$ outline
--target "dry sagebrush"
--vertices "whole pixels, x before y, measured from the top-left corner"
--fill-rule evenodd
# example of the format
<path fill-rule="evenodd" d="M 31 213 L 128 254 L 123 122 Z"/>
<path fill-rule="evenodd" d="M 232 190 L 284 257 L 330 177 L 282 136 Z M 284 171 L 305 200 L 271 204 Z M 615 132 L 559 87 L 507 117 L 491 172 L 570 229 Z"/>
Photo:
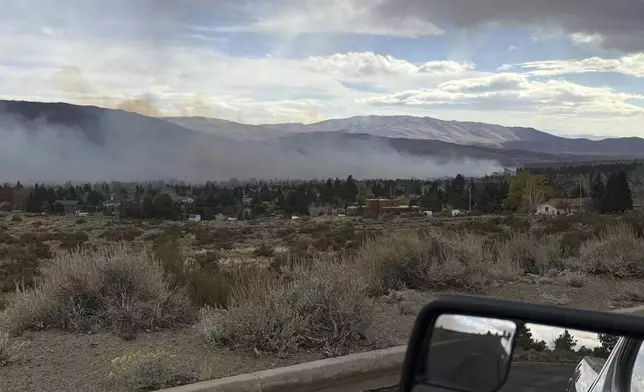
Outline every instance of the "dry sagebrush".
<path fill-rule="evenodd" d="M 269 352 L 282 355 L 302 349 L 322 349 L 328 356 L 342 353 L 345 348 L 364 337 L 364 332 L 370 323 L 372 310 L 371 302 L 367 297 L 367 283 L 348 263 L 336 260 L 316 260 L 309 264 L 297 263 L 279 279 L 261 279 L 238 286 L 232 293 L 228 309 L 205 308 L 201 310 L 198 327 L 208 341 L 214 344 L 251 349 L 257 352 Z"/>
<path fill-rule="evenodd" d="M 391 290 L 411 289 L 422 290 L 445 289 L 455 288 L 469 290 L 477 290 L 484 278 L 483 272 L 491 272 L 495 267 L 489 258 L 483 237 L 468 232 L 462 233 L 446 230 L 433 230 L 428 232 L 404 231 L 391 232 L 366 241 L 358 250 L 354 259 L 354 268 L 358 269 L 367 279 L 370 294 L 375 295 L 387 294 Z"/>
<path fill-rule="evenodd" d="M 638 278 L 644 276 L 644 238 L 639 237 L 630 225 L 623 223 L 607 227 L 598 237 L 585 242 L 580 247 L 578 257 L 569 261 L 569 267 L 574 270 L 578 270 L 597 275 L 604 274 L 619 278 Z"/>
<path fill-rule="evenodd" d="M 0 366 L 4 366 L 9 364 L 15 361 L 19 356 L 22 350 L 27 343 L 23 342 L 12 341 L 8 333 L 4 332 L 0 332 Z"/>
<path fill-rule="evenodd" d="M 525 274 L 546 275 L 555 271 L 560 271 L 563 269 L 561 253 L 561 245 L 559 237 L 553 235 L 543 236 L 538 236 L 533 233 L 513 233 L 510 238 L 504 241 L 497 242 L 496 246 L 497 252 L 497 256 L 499 264 L 505 266 L 506 270 L 516 274 Z"/>
<path fill-rule="evenodd" d="M 144 248 L 131 248 L 125 245 L 117 244 L 93 251 L 85 250 L 62 254 L 41 270 L 42 280 L 29 289 L 20 288 L 10 297 L 3 319 L 11 333 L 19 333 L 26 329 L 57 328 L 70 331 L 109 330 L 125 338 L 131 338 L 138 331 L 162 327 L 170 327 L 191 320 L 191 303 L 182 290 L 171 288 L 161 266 L 150 260 Z"/>
<path fill-rule="evenodd" d="M 170 365 L 171 355 L 165 351 L 146 352 L 142 351 L 134 351 L 113 359 L 110 364 L 110 369 L 109 378 L 115 385 L 127 388 L 128 391 L 148 391 L 180 385 L 194 381 L 194 377 L 179 374 L 174 371 Z"/>

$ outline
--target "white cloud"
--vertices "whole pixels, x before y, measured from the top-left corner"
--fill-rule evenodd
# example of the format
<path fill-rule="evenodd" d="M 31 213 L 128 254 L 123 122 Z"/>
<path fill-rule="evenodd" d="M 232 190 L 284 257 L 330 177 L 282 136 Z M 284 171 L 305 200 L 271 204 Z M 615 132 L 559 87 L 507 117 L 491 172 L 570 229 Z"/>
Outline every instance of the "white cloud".
<path fill-rule="evenodd" d="M 371 52 L 348 52 L 350 53 L 336 54 L 325 57 L 318 56 L 310 57 L 306 60 L 305 66 L 313 71 L 345 76 L 401 75 L 399 76 L 424 74 L 431 75 L 455 75 L 462 74 L 475 68 L 474 64 L 470 62 L 464 63 L 460 63 L 453 61 L 431 61 L 420 65 L 416 65 L 404 59 L 398 59 L 389 55 L 382 55 Z"/>
<path fill-rule="evenodd" d="M 414 62 L 382 53 L 352 52 L 302 58 L 260 57 L 237 57 L 220 52 L 205 40 L 199 39 L 190 42 L 97 38 L 72 33 L 73 29 L 65 28 L 63 34 L 44 34 L 39 28 L 30 32 L 11 29 L 0 35 L 0 98 L 67 102 L 117 107 L 154 115 L 197 115 L 250 123 L 312 122 L 334 117 L 371 114 L 395 115 L 408 114 L 458 120 L 483 121 L 504 124 L 532 126 L 573 132 L 582 129 L 587 132 L 641 133 L 641 108 L 634 99 L 642 98 L 634 94 L 621 94 L 609 88 L 592 88 L 562 80 L 531 81 L 528 74 L 480 72 L 471 62 L 442 61 Z M 634 55 L 619 59 L 619 66 L 635 72 L 640 60 Z M 546 71 L 527 67 L 525 71 Z M 600 62 L 606 69 L 612 63 Z M 545 66 L 536 61 L 532 66 Z M 508 65 L 504 70 L 519 66 Z"/>
<path fill-rule="evenodd" d="M 503 73 L 486 77 L 445 82 L 434 88 L 403 91 L 397 93 L 358 99 L 357 102 L 369 105 L 424 106 L 449 105 L 470 105 L 477 108 L 518 112 L 548 113 L 563 116 L 644 116 L 644 108 L 628 102 L 632 100 L 643 100 L 644 96 L 634 94 L 618 93 L 609 88 L 588 87 L 563 80 L 532 81 L 525 75 L 510 73 Z"/>
<path fill-rule="evenodd" d="M 601 45 L 604 40 L 603 36 L 598 34 L 593 34 L 575 33 L 570 36 L 572 42 L 578 45 Z"/>
<path fill-rule="evenodd" d="M 638 77 L 644 77 L 644 53 L 634 53 L 636 54 L 627 55 L 617 59 L 608 59 L 597 57 L 593 57 L 580 60 L 558 60 L 538 61 L 515 64 L 507 64 L 500 67 L 499 70 L 508 70 L 514 68 L 526 70 L 525 75 L 532 76 L 547 76 L 571 74 L 581 73 L 604 72 L 613 72 Z"/>

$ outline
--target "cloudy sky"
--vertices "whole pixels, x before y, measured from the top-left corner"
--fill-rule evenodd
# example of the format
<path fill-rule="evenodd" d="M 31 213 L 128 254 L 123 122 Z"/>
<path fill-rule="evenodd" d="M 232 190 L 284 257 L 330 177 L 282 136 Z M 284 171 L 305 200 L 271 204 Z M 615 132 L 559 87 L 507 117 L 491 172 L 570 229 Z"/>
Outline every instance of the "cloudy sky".
<path fill-rule="evenodd" d="M 0 98 L 67 102 L 123 108 L 153 115 L 199 115 L 249 123 L 309 122 L 365 114 L 402 114 L 535 127 L 556 133 L 628 136 L 644 136 L 644 0 L 181 0 L 0 0 Z"/>

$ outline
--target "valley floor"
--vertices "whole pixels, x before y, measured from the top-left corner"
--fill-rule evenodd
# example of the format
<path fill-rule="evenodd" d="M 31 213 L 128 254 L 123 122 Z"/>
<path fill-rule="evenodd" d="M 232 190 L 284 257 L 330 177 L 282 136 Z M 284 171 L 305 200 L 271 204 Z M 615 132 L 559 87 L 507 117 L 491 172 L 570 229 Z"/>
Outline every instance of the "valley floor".
<path fill-rule="evenodd" d="M 559 227 L 558 236 L 590 230 L 592 225 L 581 218 L 569 223 L 528 222 L 532 217 L 514 217 L 497 224 L 498 217 L 435 220 L 415 218 L 384 221 L 311 219 L 303 222 L 263 222 L 242 227 L 168 223 L 122 222 L 92 218 L 23 217 L 19 221 L 7 216 L 0 236 L 2 252 L 19 256 L 13 266 L 60 262 L 67 249 L 66 241 L 91 249 L 122 239 L 154 249 L 161 237 L 182 231 L 176 237 L 183 245 L 185 257 L 193 263 L 217 263 L 221 267 L 234 264 L 236 259 L 252 260 L 270 269 L 287 266 L 290 255 L 318 257 L 322 254 L 359 259 L 390 239 L 369 240 L 370 236 L 408 228 L 466 229 L 470 234 L 490 237 L 494 233 L 524 229 Z M 325 358 L 325 351 L 318 349 L 304 350 L 284 355 L 233 346 L 214 346 L 208 343 L 200 329 L 195 324 L 181 327 L 140 331 L 134 340 L 125 340 L 108 331 L 76 332 L 57 329 L 39 330 L 28 328 L 9 341 L 27 343 L 17 356 L 0 368 L 0 392 L 125 391 L 129 388 L 115 383 L 110 376 L 115 358 L 131 353 L 163 350 L 169 354 L 166 365 L 173 370 L 175 385 L 285 366 Z M 468 287 L 466 292 L 498 298 L 590 309 L 606 310 L 637 305 L 644 301 L 644 279 L 614 277 L 574 269 L 579 263 L 567 261 L 559 271 L 550 268 L 520 273 L 509 271 L 507 267 L 483 283 Z M 369 325 L 362 339 L 340 348 L 334 355 L 391 347 L 406 344 L 417 313 L 435 291 L 463 292 L 462 288 L 445 286 L 445 289 L 390 289 L 387 294 L 372 294 L 374 307 Z M 32 269 L 8 268 L 9 262 L 4 260 L 0 266 L 5 287 L 17 276 L 38 280 Z M 471 279 L 465 275 L 459 275 L 459 279 Z M 497 250 L 499 260 L 505 256 Z M 9 290 L 5 290 L 9 307 Z M 140 390 L 150 389 L 149 383 Z M 490 270 L 501 268 L 495 264 Z"/>

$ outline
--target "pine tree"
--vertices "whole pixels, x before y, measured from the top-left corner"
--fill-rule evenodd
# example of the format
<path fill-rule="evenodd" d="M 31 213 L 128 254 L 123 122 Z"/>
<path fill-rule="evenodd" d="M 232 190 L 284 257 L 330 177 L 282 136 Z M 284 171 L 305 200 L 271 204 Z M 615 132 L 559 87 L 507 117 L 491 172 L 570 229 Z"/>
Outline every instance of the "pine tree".
<path fill-rule="evenodd" d="M 554 349 L 557 351 L 563 351 L 572 352 L 577 343 L 567 329 L 554 340 Z"/>
<path fill-rule="evenodd" d="M 618 202 L 617 195 L 619 191 L 616 182 L 616 176 L 612 173 L 608 180 L 606 186 L 605 194 L 603 202 L 607 211 L 613 212 L 617 212 L 618 208 Z"/>
<path fill-rule="evenodd" d="M 528 350 L 532 348 L 534 342 L 532 334 L 530 330 L 525 323 L 521 323 L 518 327 L 516 331 L 515 343 L 517 347 L 524 350 Z"/>
<path fill-rule="evenodd" d="M 633 204 L 632 193 L 628 183 L 627 177 L 625 172 L 621 171 L 617 176 L 616 182 L 616 186 L 618 191 L 616 201 L 617 199 L 617 206 L 619 212 L 623 212 L 627 210 L 633 210 Z"/>
<path fill-rule="evenodd" d="M 591 189 L 590 190 L 592 202 L 594 207 L 602 213 L 606 212 L 606 205 L 605 201 L 606 193 L 606 186 L 599 172 L 595 177 L 591 185 Z"/>

